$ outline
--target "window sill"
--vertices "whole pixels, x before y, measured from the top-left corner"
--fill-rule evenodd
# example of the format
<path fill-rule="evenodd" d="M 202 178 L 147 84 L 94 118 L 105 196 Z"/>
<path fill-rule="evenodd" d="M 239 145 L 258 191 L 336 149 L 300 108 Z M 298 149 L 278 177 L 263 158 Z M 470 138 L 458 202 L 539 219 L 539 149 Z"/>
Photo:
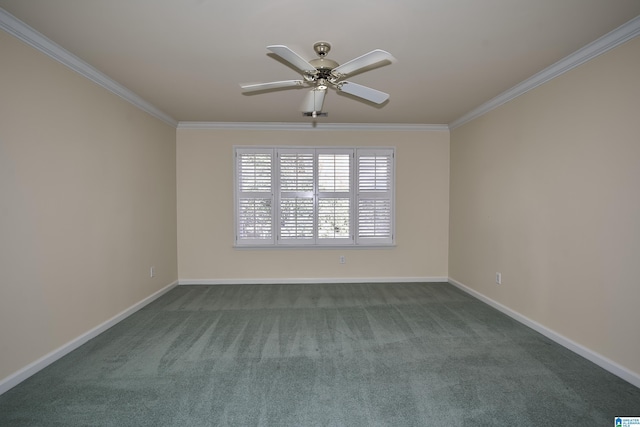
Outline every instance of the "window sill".
<path fill-rule="evenodd" d="M 237 250 L 288 250 L 292 249 L 299 250 L 303 249 L 310 250 L 351 250 L 374 249 L 392 249 L 398 246 L 394 243 L 392 244 L 379 244 L 357 245 L 297 245 L 293 244 L 283 245 L 234 245 L 233 248 Z"/>

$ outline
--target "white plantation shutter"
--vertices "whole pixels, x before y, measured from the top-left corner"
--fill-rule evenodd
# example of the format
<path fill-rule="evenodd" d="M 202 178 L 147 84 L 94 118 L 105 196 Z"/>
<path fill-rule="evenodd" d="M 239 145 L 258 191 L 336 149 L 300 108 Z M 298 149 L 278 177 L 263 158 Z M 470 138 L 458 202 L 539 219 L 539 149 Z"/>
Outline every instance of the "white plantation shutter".
<path fill-rule="evenodd" d="M 394 237 L 394 224 L 393 220 L 394 212 L 393 194 L 394 184 L 394 153 L 392 149 L 358 149 L 357 154 L 357 223 L 358 231 L 356 240 L 358 244 L 392 244 Z"/>
<path fill-rule="evenodd" d="M 237 149 L 236 154 L 236 243 L 240 245 L 247 244 L 268 244 L 274 242 L 274 218 L 273 161 L 273 149 L 258 150 L 254 149 L 249 150 Z"/>
<path fill-rule="evenodd" d="M 235 184 L 236 212 L 236 245 L 262 246 L 267 245 L 394 245 L 394 150 L 390 148 L 368 148 L 348 149 L 344 148 L 236 147 Z"/>
<path fill-rule="evenodd" d="M 352 168 L 353 150 L 326 149 L 328 150 L 317 150 L 318 174 L 318 242 L 326 244 L 346 244 L 353 243 L 352 222 L 352 214 L 351 209 L 353 196 L 352 187 Z"/>
<path fill-rule="evenodd" d="M 318 200 L 318 239 L 345 239 L 352 240 L 350 229 L 351 220 L 350 205 L 350 200 L 346 198 L 322 198 Z"/>
<path fill-rule="evenodd" d="M 314 174 L 315 169 L 314 162 L 314 150 L 282 149 L 278 151 L 279 173 L 279 234 L 278 241 L 283 244 L 314 244 L 315 205 L 314 196 L 315 185 Z"/>
<path fill-rule="evenodd" d="M 312 198 L 282 197 L 280 204 L 280 215 L 281 219 L 280 228 L 280 240 L 286 241 L 297 240 L 291 243 L 301 243 L 300 240 L 310 240 L 314 238 L 314 203 Z"/>
<path fill-rule="evenodd" d="M 324 152 L 320 151 L 318 154 L 318 182 L 319 192 L 340 193 L 350 193 L 351 189 L 351 159 L 353 155 L 353 150 L 341 150 L 341 153 L 334 150 L 329 152 Z"/>
<path fill-rule="evenodd" d="M 279 160 L 279 179 L 280 191 L 285 192 L 305 192 L 305 194 L 313 194 L 314 188 L 314 155 L 312 150 L 307 152 L 291 152 L 288 150 L 281 150 L 278 152 Z"/>

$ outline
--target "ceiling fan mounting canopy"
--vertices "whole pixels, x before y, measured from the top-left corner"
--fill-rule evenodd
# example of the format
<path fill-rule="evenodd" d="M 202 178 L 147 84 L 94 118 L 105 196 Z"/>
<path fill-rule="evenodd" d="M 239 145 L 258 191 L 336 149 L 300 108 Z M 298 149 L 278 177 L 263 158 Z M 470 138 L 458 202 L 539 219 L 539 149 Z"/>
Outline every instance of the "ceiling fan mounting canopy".
<path fill-rule="evenodd" d="M 241 84 L 244 93 L 304 86 L 313 88 L 305 98 L 301 108 L 303 115 L 313 117 L 324 116 L 327 114 L 321 112 L 326 92 L 329 86 L 335 89 L 376 104 L 381 104 L 388 100 L 389 95 L 377 90 L 343 80 L 347 76 L 373 68 L 395 62 L 395 58 L 388 52 L 377 49 L 340 65 L 335 61 L 326 57 L 331 49 L 331 44 L 325 41 L 319 41 L 314 44 L 313 48 L 319 58 L 308 61 L 286 46 L 282 45 L 271 45 L 266 48 L 292 65 L 300 71 L 304 80 L 291 80 L 252 84 Z"/>
<path fill-rule="evenodd" d="M 322 57 L 326 56 L 331 49 L 331 46 L 329 42 L 321 41 L 317 42 L 313 45 L 314 52 L 315 51 L 316 52 L 318 56 Z"/>

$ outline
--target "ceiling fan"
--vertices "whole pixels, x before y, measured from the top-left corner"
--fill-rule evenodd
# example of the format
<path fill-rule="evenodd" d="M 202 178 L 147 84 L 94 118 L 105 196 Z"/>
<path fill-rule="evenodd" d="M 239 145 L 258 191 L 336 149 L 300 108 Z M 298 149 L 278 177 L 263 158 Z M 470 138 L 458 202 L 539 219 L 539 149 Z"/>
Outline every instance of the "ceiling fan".
<path fill-rule="evenodd" d="M 332 46 L 327 42 L 320 41 L 314 44 L 313 48 L 319 58 L 308 61 L 286 46 L 282 45 L 272 45 L 267 47 L 271 52 L 292 65 L 301 72 L 303 79 L 278 81 L 266 83 L 244 84 L 240 85 L 244 93 L 248 93 L 276 89 L 282 89 L 296 87 L 311 87 L 311 91 L 306 95 L 301 106 L 303 115 L 312 117 L 327 116 L 322 111 L 325 95 L 329 87 L 377 104 L 382 104 L 389 98 L 389 94 L 358 84 L 343 80 L 350 75 L 365 71 L 370 68 L 385 65 L 397 61 L 391 54 L 383 50 L 377 49 L 349 61 L 341 65 L 326 57 Z"/>

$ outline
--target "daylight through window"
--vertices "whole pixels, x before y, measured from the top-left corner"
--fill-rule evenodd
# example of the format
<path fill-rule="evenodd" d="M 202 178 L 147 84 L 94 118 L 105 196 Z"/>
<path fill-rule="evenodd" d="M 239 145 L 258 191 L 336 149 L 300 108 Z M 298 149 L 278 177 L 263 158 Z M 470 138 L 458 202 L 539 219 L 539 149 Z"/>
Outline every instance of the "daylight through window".
<path fill-rule="evenodd" d="M 394 148 L 292 148 L 236 147 L 235 152 L 235 196 L 236 246 L 283 246 L 292 245 L 315 246 L 349 245 L 358 246 L 394 244 Z"/>

